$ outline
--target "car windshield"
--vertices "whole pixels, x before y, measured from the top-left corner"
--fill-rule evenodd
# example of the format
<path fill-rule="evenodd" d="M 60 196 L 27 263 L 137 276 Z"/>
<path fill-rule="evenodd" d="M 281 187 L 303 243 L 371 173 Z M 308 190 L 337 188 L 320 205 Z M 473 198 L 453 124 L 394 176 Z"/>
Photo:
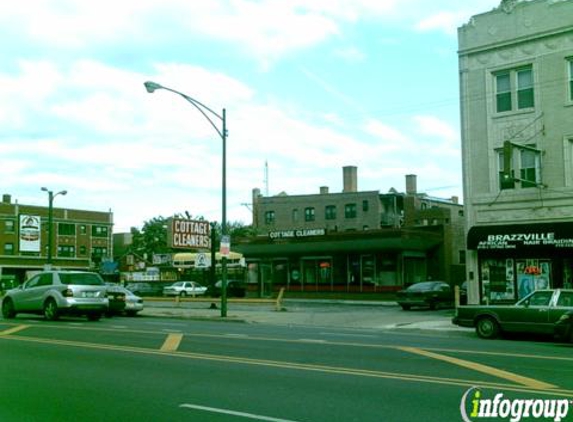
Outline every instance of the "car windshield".
<path fill-rule="evenodd" d="M 176 282 L 172 284 L 172 287 L 178 287 L 183 286 L 184 283 L 182 282 Z"/>
<path fill-rule="evenodd" d="M 432 282 L 424 282 L 420 283 L 414 284 L 407 288 L 408 291 L 425 291 L 434 289 L 436 283 Z"/>
<path fill-rule="evenodd" d="M 60 273 L 59 277 L 62 284 L 71 285 L 104 285 L 103 281 L 98 274 L 92 273 Z"/>

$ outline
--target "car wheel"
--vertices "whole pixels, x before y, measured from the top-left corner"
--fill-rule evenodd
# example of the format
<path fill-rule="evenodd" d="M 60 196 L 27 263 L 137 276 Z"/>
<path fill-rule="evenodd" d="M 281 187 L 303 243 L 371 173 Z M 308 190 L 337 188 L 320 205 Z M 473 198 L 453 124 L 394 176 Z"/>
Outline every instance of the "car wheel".
<path fill-rule="evenodd" d="M 102 314 L 100 313 L 91 313 L 87 314 L 87 319 L 90 321 L 97 321 L 101 319 Z"/>
<path fill-rule="evenodd" d="M 477 321 L 476 326 L 476 332 L 479 337 L 485 339 L 492 339 L 498 337 L 500 329 L 498 322 L 494 318 L 490 317 L 482 317 Z"/>
<path fill-rule="evenodd" d="M 5 319 L 11 319 L 15 317 L 16 315 L 13 302 L 11 298 L 7 298 L 3 300 L 2 305 L 2 314 Z"/>
<path fill-rule="evenodd" d="M 411 309 L 411 306 L 409 305 L 403 304 L 401 305 L 402 309 L 406 311 Z"/>
<path fill-rule="evenodd" d="M 137 316 L 137 311 L 126 311 L 126 315 L 130 317 L 134 317 Z"/>
<path fill-rule="evenodd" d="M 188 294 L 184 291 L 181 291 L 180 293 L 180 297 L 186 297 L 187 295 Z"/>
<path fill-rule="evenodd" d="M 57 304 L 54 299 L 50 298 L 49 299 L 48 298 L 44 304 L 43 312 L 44 310 L 44 316 L 46 320 L 51 321 L 57 320 L 59 316 Z"/>

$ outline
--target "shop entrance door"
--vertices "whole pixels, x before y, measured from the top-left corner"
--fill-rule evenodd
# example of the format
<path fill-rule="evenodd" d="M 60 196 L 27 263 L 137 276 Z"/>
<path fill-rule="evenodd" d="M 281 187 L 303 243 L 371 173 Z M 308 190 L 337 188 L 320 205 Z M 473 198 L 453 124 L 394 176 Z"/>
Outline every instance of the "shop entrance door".
<path fill-rule="evenodd" d="M 332 276 L 332 257 L 308 257 L 301 260 L 302 273 L 303 279 L 303 285 L 305 289 L 312 286 L 316 291 L 325 290 L 332 290 L 333 277 Z"/>
<path fill-rule="evenodd" d="M 371 254 L 366 255 L 361 255 L 360 277 L 361 283 L 361 290 L 375 285 L 375 277 L 376 273 L 375 262 L 375 257 Z"/>

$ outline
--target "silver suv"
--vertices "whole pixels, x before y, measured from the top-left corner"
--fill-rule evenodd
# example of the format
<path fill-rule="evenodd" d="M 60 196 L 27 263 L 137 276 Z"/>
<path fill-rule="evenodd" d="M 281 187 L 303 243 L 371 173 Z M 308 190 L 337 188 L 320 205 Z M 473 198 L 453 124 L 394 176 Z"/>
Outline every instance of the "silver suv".
<path fill-rule="evenodd" d="M 47 320 L 56 320 L 61 315 L 85 315 L 89 320 L 96 321 L 100 319 L 103 313 L 107 312 L 109 307 L 105 284 L 102 278 L 95 273 L 76 271 L 44 271 L 35 275 L 18 288 L 8 290 L 2 302 L 2 316 L 7 319 L 15 317 L 17 313 L 28 313 L 43 314 Z"/>

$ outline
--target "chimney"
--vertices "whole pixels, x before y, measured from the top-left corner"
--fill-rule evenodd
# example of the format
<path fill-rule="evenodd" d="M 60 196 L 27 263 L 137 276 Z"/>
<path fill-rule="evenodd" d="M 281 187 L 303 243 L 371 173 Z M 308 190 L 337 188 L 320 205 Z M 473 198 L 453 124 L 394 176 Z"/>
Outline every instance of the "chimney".
<path fill-rule="evenodd" d="M 452 196 L 451 198 L 451 202 L 454 204 L 459 204 L 459 197 L 457 196 Z"/>
<path fill-rule="evenodd" d="M 344 166 L 343 169 L 343 192 L 357 192 L 357 166 Z"/>
<path fill-rule="evenodd" d="M 329 189 L 328 186 L 321 186 L 320 189 L 320 193 L 321 195 L 325 195 L 329 193 Z"/>
<path fill-rule="evenodd" d="M 417 176 L 412 174 L 408 174 L 410 175 L 406 175 L 406 194 L 409 195 L 416 195 L 417 191 Z"/>
<path fill-rule="evenodd" d="M 11 202 L 11 195 L 9 194 L 3 194 L 2 198 L 2 202 L 6 204 L 10 204 Z"/>

